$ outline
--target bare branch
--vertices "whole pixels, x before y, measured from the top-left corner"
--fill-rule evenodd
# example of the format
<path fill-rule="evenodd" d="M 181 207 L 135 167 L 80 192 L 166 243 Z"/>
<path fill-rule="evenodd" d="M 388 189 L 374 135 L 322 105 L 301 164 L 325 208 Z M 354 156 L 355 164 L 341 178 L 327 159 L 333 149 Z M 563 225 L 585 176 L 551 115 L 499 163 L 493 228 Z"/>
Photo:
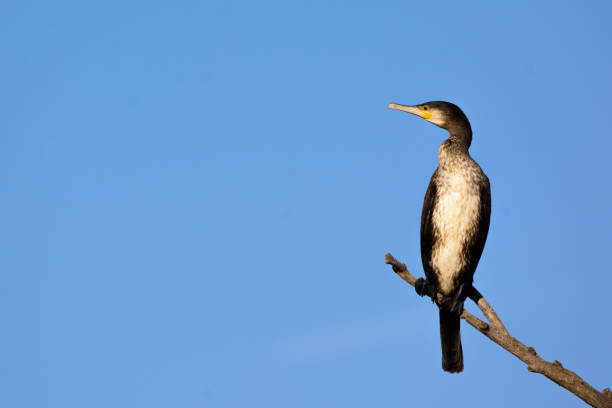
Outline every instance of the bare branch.
<path fill-rule="evenodd" d="M 562 387 L 570 391 L 590 405 L 599 408 L 612 408 L 612 393 L 608 387 L 600 392 L 590 385 L 574 372 L 564 368 L 560 362 L 556 360 L 551 363 L 545 360 L 538 355 L 533 347 L 528 347 L 510 334 L 501 321 L 494 310 L 480 293 L 474 288 L 469 297 L 476 303 L 487 319 L 488 323 L 481 320 L 466 310 L 463 311 L 460 317 L 494 342 L 527 364 L 528 371 L 542 374 Z M 410 285 L 414 286 L 417 279 L 410 273 L 404 264 L 396 260 L 389 252 L 385 258 L 385 262 L 392 266 L 393 270 Z M 442 300 L 442 296 L 438 293 L 436 301 Z"/>

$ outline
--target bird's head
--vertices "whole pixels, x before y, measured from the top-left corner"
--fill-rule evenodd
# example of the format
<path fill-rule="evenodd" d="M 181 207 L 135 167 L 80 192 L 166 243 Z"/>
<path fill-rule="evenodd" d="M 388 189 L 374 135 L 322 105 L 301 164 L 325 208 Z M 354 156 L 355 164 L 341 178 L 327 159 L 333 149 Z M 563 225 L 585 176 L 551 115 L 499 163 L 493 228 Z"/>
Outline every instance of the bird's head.
<path fill-rule="evenodd" d="M 464 127 L 470 128 L 469 122 L 466 116 L 460 108 L 452 103 L 440 101 L 433 101 L 417 105 L 404 105 L 392 103 L 388 105 L 388 108 L 407 112 L 418 116 L 434 124 L 451 132 L 457 128 Z"/>

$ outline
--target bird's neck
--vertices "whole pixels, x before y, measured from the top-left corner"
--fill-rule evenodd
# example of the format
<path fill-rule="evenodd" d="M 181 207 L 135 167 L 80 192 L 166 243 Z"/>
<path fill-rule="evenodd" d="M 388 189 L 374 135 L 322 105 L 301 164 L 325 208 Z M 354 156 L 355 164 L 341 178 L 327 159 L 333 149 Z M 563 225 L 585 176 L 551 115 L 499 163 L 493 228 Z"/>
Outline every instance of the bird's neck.
<path fill-rule="evenodd" d="M 471 144 L 472 138 L 472 132 L 470 124 L 466 119 L 465 123 L 454 123 L 450 126 L 447 129 L 450 135 L 449 140 L 455 145 L 459 147 L 464 147 L 466 152 L 469 148 Z"/>
<path fill-rule="evenodd" d="M 440 167 L 450 169 L 461 165 L 467 161 L 471 160 L 471 158 L 468 151 L 471 138 L 471 131 L 470 134 L 459 135 L 456 133 L 451 133 L 450 137 L 441 144 L 438 153 L 438 159 Z"/>

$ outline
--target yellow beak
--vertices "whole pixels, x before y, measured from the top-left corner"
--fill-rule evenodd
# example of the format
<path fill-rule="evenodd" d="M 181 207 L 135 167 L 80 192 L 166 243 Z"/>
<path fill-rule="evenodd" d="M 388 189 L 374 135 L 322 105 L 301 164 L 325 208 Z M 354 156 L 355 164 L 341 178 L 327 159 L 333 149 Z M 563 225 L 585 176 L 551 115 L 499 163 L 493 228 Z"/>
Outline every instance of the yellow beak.
<path fill-rule="evenodd" d="M 418 106 L 404 105 L 392 103 L 388 105 L 388 108 L 402 111 L 416 115 L 427 120 L 431 118 L 431 114 L 429 110 L 425 110 L 421 107 Z"/>

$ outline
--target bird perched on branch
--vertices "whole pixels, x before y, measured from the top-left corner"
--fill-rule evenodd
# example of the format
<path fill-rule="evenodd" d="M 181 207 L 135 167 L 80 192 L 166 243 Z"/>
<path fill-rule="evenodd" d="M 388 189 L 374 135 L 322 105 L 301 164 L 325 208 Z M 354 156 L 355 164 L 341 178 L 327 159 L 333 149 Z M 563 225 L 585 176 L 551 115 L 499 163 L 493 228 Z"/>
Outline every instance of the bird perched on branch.
<path fill-rule="evenodd" d="M 425 196 L 421 219 L 421 256 L 426 279 L 419 279 L 415 287 L 419 295 L 428 295 L 437 300 L 437 293 L 442 295 L 444 300 L 439 302 L 440 332 L 442 351 L 442 369 L 452 373 L 463 371 L 463 356 L 460 335 L 460 314 L 473 281 L 473 276 L 483 251 L 489 227 L 491 204 L 489 179 L 468 152 L 472 138 L 471 126 L 466 116 L 458 106 L 448 102 L 435 101 L 413 106 L 392 103 L 387 107 L 416 115 L 448 131 L 451 136 L 440 145 L 438 152 L 439 166 L 433 174 Z"/>

